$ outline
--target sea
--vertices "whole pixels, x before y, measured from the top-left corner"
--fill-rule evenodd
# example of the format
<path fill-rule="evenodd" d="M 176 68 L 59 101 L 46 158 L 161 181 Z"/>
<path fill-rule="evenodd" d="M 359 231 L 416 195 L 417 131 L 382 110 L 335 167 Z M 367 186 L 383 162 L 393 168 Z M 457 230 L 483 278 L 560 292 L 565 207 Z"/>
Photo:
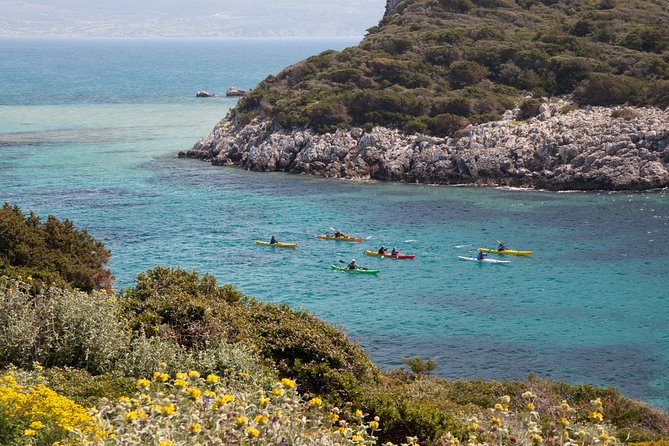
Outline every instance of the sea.
<path fill-rule="evenodd" d="M 159 264 L 214 274 L 220 283 L 230 283 L 249 296 L 311 312 L 348 332 L 384 370 L 402 367 L 404 357 L 434 358 L 438 364 L 435 374 L 449 379 L 468 378 L 521 380 L 532 374 L 548 379 L 616 387 L 625 395 L 669 410 L 669 193 L 665 190 L 642 192 L 551 192 L 539 190 L 362 182 L 275 173 L 259 173 L 177 158 L 177 153 L 207 134 L 238 100 L 223 95 L 228 86 L 250 89 L 268 75 L 309 56 L 358 44 L 360 38 L 162 39 L 6 38 L 0 38 L 0 200 L 40 214 L 70 220 L 99 239 L 113 252 L 110 264 L 118 289 L 132 287 L 138 274 Z M 482 264 L 458 258 L 474 256 L 478 247 L 495 248 L 500 239 L 511 249 L 535 251 L 531 257 L 489 255 L 510 264 Z M 376 250 L 381 244 L 417 256 L 414 260 L 382 259 L 363 255 L 364 249 Z M 340 272 L 330 267 L 354 259 L 362 266 L 381 270 L 377 276 Z M 361 243 L 321 240 L 315 236 L 336 230 L 364 238 Z M 294 250 L 256 245 L 253 240 L 269 240 L 271 236 L 300 245 Z M 195 98 L 198 89 L 219 94 L 212 98 Z"/>

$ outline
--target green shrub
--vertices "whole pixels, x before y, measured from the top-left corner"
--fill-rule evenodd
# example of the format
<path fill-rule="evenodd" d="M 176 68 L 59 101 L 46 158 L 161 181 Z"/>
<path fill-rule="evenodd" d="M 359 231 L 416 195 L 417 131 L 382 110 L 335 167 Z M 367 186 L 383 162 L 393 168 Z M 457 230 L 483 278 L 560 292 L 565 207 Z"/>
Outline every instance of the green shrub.
<path fill-rule="evenodd" d="M 122 296 L 123 313 L 136 331 L 173 340 L 193 354 L 204 351 L 210 345 L 218 346 L 223 341 L 254 346 L 262 357 L 270 361 L 281 375 L 299 378 L 308 391 L 319 392 L 334 399 L 350 400 L 359 390 L 359 382 L 375 379 L 378 371 L 358 344 L 350 341 L 342 330 L 323 323 L 310 313 L 294 311 L 284 305 L 264 304 L 245 297 L 230 285 L 218 286 L 211 275 L 200 276 L 195 272 L 157 267 L 139 275 L 135 288 L 125 290 Z"/>
<path fill-rule="evenodd" d="M 25 217 L 19 207 L 5 203 L 0 210 L 0 273 L 12 276 L 32 276 L 36 284 L 43 283 L 48 286 L 52 282 L 61 287 L 72 287 L 87 291 L 98 289 L 112 289 L 113 276 L 108 268 L 108 262 L 111 254 L 100 241 L 96 240 L 85 230 L 77 230 L 72 222 L 68 220 L 61 221 L 50 215 L 45 223 L 33 212 Z"/>
<path fill-rule="evenodd" d="M 456 61 L 450 65 L 449 79 L 450 79 L 452 85 L 456 88 L 462 88 L 468 85 L 476 84 L 485 78 L 488 74 L 487 68 L 475 62 L 467 61 Z"/>
<path fill-rule="evenodd" d="M 540 106 L 543 104 L 543 100 L 536 98 L 530 98 L 523 101 L 519 106 L 521 114 L 521 119 L 528 119 L 532 117 L 537 116 L 539 113 Z"/>

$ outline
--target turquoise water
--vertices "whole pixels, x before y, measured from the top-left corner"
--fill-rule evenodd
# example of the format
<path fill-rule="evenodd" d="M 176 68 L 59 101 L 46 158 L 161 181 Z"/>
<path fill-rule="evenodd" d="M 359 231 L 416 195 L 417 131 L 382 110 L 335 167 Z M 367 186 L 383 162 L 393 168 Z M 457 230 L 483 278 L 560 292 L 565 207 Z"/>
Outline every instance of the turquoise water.
<path fill-rule="evenodd" d="M 255 297 L 307 309 L 326 320 L 342 326 L 367 349 L 372 359 L 386 368 L 402 366 L 402 358 L 418 355 L 437 359 L 439 376 L 521 379 L 531 372 L 543 377 L 618 387 L 626 395 L 669 409 L 669 230 L 669 197 L 666 191 L 643 193 L 555 193 L 539 191 L 365 183 L 246 171 L 175 158 L 177 153 L 208 132 L 236 101 L 225 98 L 197 99 L 192 95 L 201 88 L 220 92 L 232 85 L 248 89 L 264 77 L 312 53 L 356 43 L 352 40 L 152 40 L 148 41 L 0 39 L 0 199 L 37 212 L 70 219 L 87 229 L 113 251 L 111 266 L 119 287 L 132 286 L 136 274 L 158 264 L 205 271 Z M 512 257 L 509 265 L 482 265 L 458 260 L 457 256 L 474 256 L 476 246 L 493 247 L 500 238 L 511 248 L 536 250 L 532 258 Z M 418 256 L 414 261 L 371 258 L 362 254 L 363 249 L 377 249 L 381 243 Z M 332 271 L 328 265 L 353 258 L 364 266 L 382 269 L 377 277 Z M 367 239 L 360 244 L 318 240 L 316 234 L 330 232 L 330 226 Z M 257 246 L 252 241 L 272 236 L 300 244 L 296 251 Z"/>

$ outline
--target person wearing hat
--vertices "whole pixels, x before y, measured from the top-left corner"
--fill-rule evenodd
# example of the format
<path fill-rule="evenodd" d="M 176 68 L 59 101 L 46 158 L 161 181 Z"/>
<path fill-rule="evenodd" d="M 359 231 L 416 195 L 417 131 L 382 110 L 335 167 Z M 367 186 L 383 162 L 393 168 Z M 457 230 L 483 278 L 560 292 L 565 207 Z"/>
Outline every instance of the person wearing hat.
<path fill-rule="evenodd" d="M 348 264 L 348 268 L 351 269 L 357 269 L 358 267 L 358 266 L 355 259 L 351 259 L 353 260 Z"/>

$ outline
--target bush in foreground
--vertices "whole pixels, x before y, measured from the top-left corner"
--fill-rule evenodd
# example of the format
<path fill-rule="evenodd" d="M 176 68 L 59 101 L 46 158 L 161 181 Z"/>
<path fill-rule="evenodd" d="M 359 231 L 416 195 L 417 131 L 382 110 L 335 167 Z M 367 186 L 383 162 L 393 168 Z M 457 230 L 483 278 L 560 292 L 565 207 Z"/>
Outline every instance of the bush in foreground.
<path fill-rule="evenodd" d="M 60 287 L 72 287 L 87 291 L 98 289 L 112 290 L 113 276 L 107 267 L 111 254 L 100 241 L 96 240 L 85 230 L 78 230 L 70 220 L 61 221 L 50 215 L 43 224 L 40 217 L 32 212 L 25 216 L 19 207 L 6 204 L 0 210 L 0 275 L 30 277 L 47 285 L 54 283 Z"/>

